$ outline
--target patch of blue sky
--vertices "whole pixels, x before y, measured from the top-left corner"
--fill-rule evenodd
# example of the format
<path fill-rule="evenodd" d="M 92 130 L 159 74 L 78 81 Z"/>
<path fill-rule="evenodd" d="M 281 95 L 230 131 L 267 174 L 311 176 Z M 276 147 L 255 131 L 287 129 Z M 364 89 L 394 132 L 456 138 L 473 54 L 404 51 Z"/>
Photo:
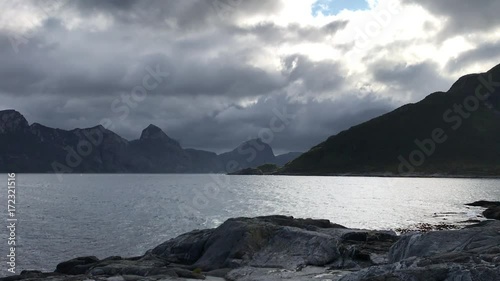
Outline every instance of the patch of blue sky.
<path fill-rule="evenodd" d="M 369 5 L 366 0 L 318 0 L 313 4 L 312 11 L 313 16 L 317 16 L 320 12 L 324 15 L 336 15 L 341 11 L 345 9 L 354 11 L 359 10 L 364 10 L 369 9 Z"/>

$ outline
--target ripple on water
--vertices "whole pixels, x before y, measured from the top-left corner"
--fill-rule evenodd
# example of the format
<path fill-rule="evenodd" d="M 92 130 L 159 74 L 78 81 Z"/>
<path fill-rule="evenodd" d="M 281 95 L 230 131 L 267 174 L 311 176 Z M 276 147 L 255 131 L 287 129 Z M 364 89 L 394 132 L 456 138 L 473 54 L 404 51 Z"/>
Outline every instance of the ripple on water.
<path fill-rule="evenodd" d="M 217 227 L 229 217 L 267 215 L 278 214 L 326 219 L 353 228 L 386 229 L 404 228 L 420 223 L 453 223 L 477 218 L 482 209 L 475 207 L 467 207 L 462 204 L 482 200 L 498 201 L 500 197 L 499 180 L 467 179 L 374 178 L 352 177 L 289 177 L 257 176 L 219 176 L 217 182 L 208 175 L 65 175 L 61 183 L 54 175 L 21 175 L 17 177 L 18 191 L 19 245 L 19 269 L 36 269 L 53 270 L 58 262 L 79 256 L 96 255 L 101 258 L 113 255 L 132 256 L 139 255 L 170 238 L 194 229 Z M 6 194 L 0 193 L 0 200 L 4 201 Z M 6 176 L 2 175 L 0 179 L 6 183 Z M 4 228 L 1 233 L 4 238 L 7 234 Z"/>

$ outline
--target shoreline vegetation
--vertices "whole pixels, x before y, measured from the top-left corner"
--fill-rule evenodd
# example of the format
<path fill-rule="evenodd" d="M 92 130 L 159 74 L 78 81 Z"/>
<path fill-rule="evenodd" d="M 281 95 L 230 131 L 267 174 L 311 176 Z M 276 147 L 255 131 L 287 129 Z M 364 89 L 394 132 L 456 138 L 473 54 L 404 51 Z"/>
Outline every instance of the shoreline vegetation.
<path fill-rule="evenodd" d="M 77 258 L 57 264 L 56 272 L 24 271 L 19 275 L 0 278 L 0 281 L 35 280 L 55 281 L 70 280 L 100 280 L 115 281 L 154 280 L 203 280 L 224 281 L 292 280 L 296 281 L 313 280 L 350 281 L 401 280 L 470 280 L 495 281 L 500 279 L 500 223 L 498 213 L 500 202 L 480 201 L 465 205 L 488 208 L 483 214 L 497 213 L 496 220 L 488 220 L 458 228 L 452 225 L 431 226 L 424 223 L 419 231 L 397 231 L 404 234 L 398 235 L 395 231 L 351 229 L 322 219 L 300 219 L 284 216 L 274 216 L 229 219 L 217 228 L 191 231 L 169 240 L 148 251 L 142 256 L 127 258 L 114 256 L 103 259 L 91 256 Z"/>
<path fill-rule="evenodd" d="M 273 164 L 266 164 L 258 167 L 241 169 L 235 172 L 227 173 L 227 175 L 261 175 L 284 176 L 313 176 L 336 177 L 372 177 L 395 178 L 454 178 L 465 179 L 469 178 L 474 179 L 499 179 L 500 175 L 462 174 L 450 174 L 432 173 L 434 174 L 422 173 L 394 174 L 389 172 L 375 173 L 302 173 L 290 173 L 282 172 L 280 167 Z M 272 171 L 268 168 L 273 166 Z M 262 167 L 266 167 L 266 169 L 262 169 Z"/>

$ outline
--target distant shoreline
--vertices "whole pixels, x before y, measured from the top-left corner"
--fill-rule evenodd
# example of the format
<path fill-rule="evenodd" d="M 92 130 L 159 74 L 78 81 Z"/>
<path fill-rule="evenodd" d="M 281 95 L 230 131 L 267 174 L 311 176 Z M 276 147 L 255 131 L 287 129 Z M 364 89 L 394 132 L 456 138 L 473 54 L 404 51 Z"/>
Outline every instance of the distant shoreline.
<path fill-rule="evenodd" d="M 435 174 L 430 175 L 426 174 L 418 174 L 398 175 L 376 174 L 302 174 L 277 174 L 275 175 L 288 176 L 314 176 L 337 177 L 372 177 L 395 178 L 453 178 L 462 179 L 466 178 L 475 179 L 500 179 L 500 175 L 457 175 Z"/>
<path fill-rule="evenodd" d="M 259 176 L 288 176 L 293 177 L 306 176 L 329 177 L 358 177 L 381 178 L 439 178 L 454 179 L 452 178 L 461 179 L 500 179 L 500 175 L 450 175 L 437 174 L 429 175 L 416 174 L 408 175 L 397 175 L 375 174 L 284 174 L 276 173 L 278 174 L 262 175 L 256 175 Z M 224 173 L 66 173 L 62 174 L 48 173 L 30 173 L 16 172 L 16 174 L 37 175 L 97 175 L 229 175 Z M 230 176 L 243 176 L 241 175 L 231 174 Z M 8 172 L 4 172 L 5 175 Z"/>

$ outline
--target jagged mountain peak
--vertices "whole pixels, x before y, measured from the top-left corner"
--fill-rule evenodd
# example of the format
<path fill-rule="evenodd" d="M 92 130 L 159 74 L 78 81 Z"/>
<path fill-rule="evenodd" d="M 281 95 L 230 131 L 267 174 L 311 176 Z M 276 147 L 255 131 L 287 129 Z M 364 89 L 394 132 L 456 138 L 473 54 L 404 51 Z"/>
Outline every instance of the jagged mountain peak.
<path fill-rule="evenodd" d="M 4 144 L 0 149 L 0 159 L 8 159 L 0 163 L 0 171 L 9 171 L 13 169 L 20 172 L 86 172 L 99 173 L 103 172 L 138 173 L 190 173 L 228 172 L 230 167 L 234 169 L 253 167 L 278 161 L 273 152 L 271 147 L 261 139 L 251 139 L 242 143 L 235 150 L 219 155 L 213 152 L 191 149 L 183 149 L 179 142 L 167 136 L 161 128 L 152 124 L 143 130 L 139 140 L 129 141 L 100 125 L 89 128 L 80 128 L 69 130 L 53 128 L 37 123 L 29 124 L 20 113 L 14 110 L 0 111 L 0 124 L 3 131 L 7 128 L 25 128 L 18 131 L 12 129 L 1 134 L 0 139 Z M 58 163 L 55 171 L 53 163 Z"/>
<path fill-rule="evenodd" d="M 169 138 L 162 129 L 155 125 L 151 124 L 142 131 L 140 139 L 142 140 L 147 139 L 148 139 Z"/>
<path fill-rule="evenodd" d="M 253 146 L 262 146 L 267 148 L 268 146 L 270 149 L 270 145 L 265 142 L 262 139 L 258 138 L 254 138 L 256 139 L 251 139 L 241 143 L 238 147 Z"/>
<path fill-rule="evenodd" d="M 71 130 L 71 132 L 75 132 L 88 131 L 98 130 L 102 132 L 112 132 L 108 130 L 103 126 L 99 124 L 95 126 L 86 128 L 78 128 Z"/>
<path fill-rule="evenodd" d="M 181 146 L 180 143 L 177 141 L 169 137 L 162 129 L 155 125 L 151 124 L 148 127 L 143 130 L 141 134 L 140 141 L 161 141 L 162 143 L 172 145 L 178 147 L 180 150 Z"/>
<path fill-rule="evenodd" d="M 32 124 L 29 126 L 32 128 L 50 128 L 39 123 L 36 122 Z"/>
<path fill-rule="evenodd" d="M 0 133 L 10 133 L 14 132 L 21 131 L 28 128 L 29 126 L 28 122 L 22 114 L 15 110 L 9 110 L 11 109 L 7 110 L 4 110 L 0 111 Z"/>

